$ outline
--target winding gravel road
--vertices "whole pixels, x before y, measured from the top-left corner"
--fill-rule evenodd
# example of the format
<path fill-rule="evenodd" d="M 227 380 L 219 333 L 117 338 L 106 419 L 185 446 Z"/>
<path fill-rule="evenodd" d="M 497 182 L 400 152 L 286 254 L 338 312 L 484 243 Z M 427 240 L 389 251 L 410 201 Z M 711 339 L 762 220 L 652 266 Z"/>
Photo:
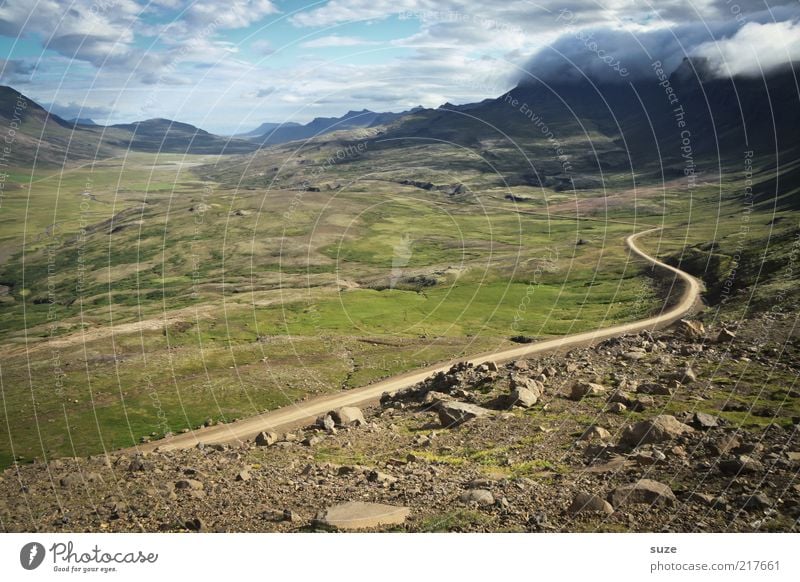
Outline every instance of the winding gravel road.
<path fill-rule="evenodd" d="M 456 360 L 420 369 L 390 378 L 359 388 L 318 397 L 236 422 L 205 428 L 135 447 L 139 451 L 183 449 L 195 446 L 200 442 L 208 444 L 235 442 L 254 438 L 260 431 L 284 429 L 310 423 L 319 416 L 334 409 L 345 406 L 361 406 L 376 402 L 384 392 L 392 393 L 422 381 L 437 371 L 447 371 Z M 699 303 L 702 285 L 697 279 L 646 254 L 636 246 L 636 240 L 640 237 L 661 229 L 655 228 L 626 237 L 626 244 L 633 253 L 648 262 L 674 273 L 684 284 L 679 300 L 669 310 L 643 320 L 570 335 L 494 352 L 477 355 L 467 360 L 476 365 L 489 361 L 502 362 L 544 353 L 588 345 L 611 337 L 664 327 L 676 321 L 694 309 Z"/>

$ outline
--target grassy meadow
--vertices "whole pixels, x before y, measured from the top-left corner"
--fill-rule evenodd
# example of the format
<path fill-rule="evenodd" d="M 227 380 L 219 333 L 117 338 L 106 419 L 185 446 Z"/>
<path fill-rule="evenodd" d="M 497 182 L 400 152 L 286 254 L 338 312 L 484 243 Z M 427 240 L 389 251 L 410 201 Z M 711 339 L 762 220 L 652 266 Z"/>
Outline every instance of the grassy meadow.
<path fill-rule="evenodd" d="M 638 319 L 664 304 L 644 264 L 629 260 L 623 242 L 627 235 L 657 225 L 665 228 L 642 245 L 658 256 L 676 257 L 689 247 L 717 239 L 728 246 L 740 230 L 742 176 L 733 171 L 724 182 L 703 181 L 689 198 L 681 181 L 633 187 L 630 175 L 606 175 L 605 188 L 573 192 L 507 185 L 469 151 L 437 145 L 364 152 L 325 166 L 340 144 L 335 136 L 301 152 L 282 146 L 245 157 L 181 156 L 134 153 L 49 175 L 21 169 L 10 174 L 0 217 L 0 284 L 9 290 L 0 297 L 0 380 L 5 426 L 0 427 L 0 466 L 46 457 L 92 454 L 214 422 L 228 422 L 325 392 L 352 388 L 423 365 L 510 345 L 512 336 L 538 338 L 577 332 Z M 792 217 L 775 223 L 773 213 L 754 210 L 748 234 L 755 242 L 777 229 L 790 238 Z M 459 192 L 401 183 L 406 180 L 466 186 Z M 719 258 L 720 278 L 731 264 Z"/>

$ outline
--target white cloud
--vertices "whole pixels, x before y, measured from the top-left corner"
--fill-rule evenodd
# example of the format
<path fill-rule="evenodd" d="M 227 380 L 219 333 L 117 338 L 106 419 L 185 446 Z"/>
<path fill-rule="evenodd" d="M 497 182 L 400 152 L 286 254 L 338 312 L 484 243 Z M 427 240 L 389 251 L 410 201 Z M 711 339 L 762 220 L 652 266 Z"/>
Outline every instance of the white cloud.
<path fill-rule="evenodd" d="M 732 36 L 716 42 L 703 43 L 694 50 L 694 54 L 708 58 L 711 66 L 717 74 L 725 76 L 744 75 L 759 75 L 770 71 L 787 62 L 800 60 L 800 22 L 785 21 L 761 24 L 755 22 L 747 23 Z"/>
<path fill-rule="evenodd" d="M 364 39 L 348 36 L 331 35 L 321 37 L 305 42 L 300 45 L 305 48 L 319 48 L 342 47 L 379 44 L 375 42 Z"/>
<path fill-rule="evenodd" d="M 194 25 L 204 25 L 222 29 L 232 29 L 246 27 L 260 20 L 266 16 L 280 12 L 270 0 L 197 0 L 191 4 L 186 14 L 186 21 Z"/>

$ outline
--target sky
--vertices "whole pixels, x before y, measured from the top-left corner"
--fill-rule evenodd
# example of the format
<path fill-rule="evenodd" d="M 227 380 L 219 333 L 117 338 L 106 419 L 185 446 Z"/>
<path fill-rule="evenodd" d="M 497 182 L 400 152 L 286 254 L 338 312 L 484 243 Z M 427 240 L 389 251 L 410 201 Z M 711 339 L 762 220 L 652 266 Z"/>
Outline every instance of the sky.
<path fill-rule="evenodd" d="M 0 7 L 0 83 L 10 85 L 65 118 L 84 117 L 106 124 L 161 117 L 188 122 L 213 132 L 230 134 L 248 131 L 266 121 L 304 123 L 317 116 L 340 116 L 349 110 L 402 111 L 420 105 L 434 108 L 446 102 L 460 104 L 499 96 L 522 80 L 565 81 L 585 75 L 611 82 L 631 82 L 650 74 L 649 65 L 657 58 L 673 69 L 687 56 L 704 56 L 716 75 L 762 74 L 800 56 L 800 2 L 787 0 L 519 0 L 471 2 L 461 0 L 131 0 L 2 0 Z"/>

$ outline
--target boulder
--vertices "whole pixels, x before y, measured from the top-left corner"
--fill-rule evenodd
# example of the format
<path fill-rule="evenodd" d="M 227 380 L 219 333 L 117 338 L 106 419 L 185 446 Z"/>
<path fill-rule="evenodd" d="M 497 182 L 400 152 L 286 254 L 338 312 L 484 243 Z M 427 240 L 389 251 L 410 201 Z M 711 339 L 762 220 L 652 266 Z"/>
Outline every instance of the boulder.
<path fill-rule="evenodd" d="M 627 410 L 627 406 L 619 402 L 612 402 L 607 408 L 608 411 L 614 413 L 622 413 Z"/>
<path fill-rule="evenodd" d="M 610 432 L 606 429 L 602 427 L 596 425 L 592 425 L 581 435 L 580 440 L 586 441 L 597 440 L 603 441 L 603 442 L 611 440 L 612 436 Z"/>
<path fill-rule="evenodd" d="M 674 416 L 668 415 L 659 415 L 652 419 L 638 422 L 625 428 L 620 439 L 621 443 L 636 447 L 644 444 L 659 443 L 671 440 L 694 430 L 689 426 L 678 421 Z"/>
<path fill-rule="evenodd" d="M 256 436 L 255 441 L 256 446 L 270 446 L 274 444 L 278 441 L 278 436 L 275 432 L 263 431 Z"/>
<path fill-rule="evenodd" d="M 721 344 L 733 342 L 736 338 L 736 334 L 732 331 L 726 328 L 722 328 L 716 338 L 716 343 Z"/>
<path fill-rule="evenodd" d="M 673 390 L 669 387 L 662 384 L 656 383 L 646 383 L 638 386 L 636 392 L 640 394 L 657 395 L 661 395 L 670 396 L 673 394 Z"/>
<path fill-rule="evenodd" d="M 762 472 L 764 469 L 762 463 L 746 455 L 741 455 L 733 459 L 725 460 L 719 463 L 719 469 L 723 474 L 737 476 L 741 474 L 752 474 Z"/>
<path fill-rule="evenodd" d="M 518 387 L 513 389 L 509 397 L 511 405 L 519 406 L 525 408 L 529 408 L 537 403 L 539 395 L 535 392 L 527 388 L 522 387 Z"/>
<path fill-rule="evenodd" d="M 485 416 L 489 413 L 489 410 L 476 405 L 455 401 L 450 402 L 440 402 L 437 407 L 437 411 L 441 425 L 445 428 L 455 427 L 473 419 Z"/>
<path fill-rule="evenodd" d="M 573 400 L 580 400 L 587 396 L 592 396 L 599 395 L 606 392 L 606 388 L 600 384 L 582 381 L 576 381 L 571 388 L 569 398 Z"/>
<path fill-rule="evenodd" d="M 584 492 L 577 493 L 567 511 L 572 515 L 583 513 L 598 513 L 608 515 L 612 514 L 614 510 L 610 503 L 598 496 Z"/>
<path fill-rule="evenodd" d="M 705 333 L 704 325 L 700 322 L 695 320 L 680 319 L 679 324 L 679 328 L 684 337 L 688 340 L 698 340 L 703 338 Z"/>
<path fill-rule="evenodd" d="M 482 506 L 491 505 L 495 504 L 495 499 L 492 493 L 485 489 L 470 489 L 459 495 L 459 500 L 464 503 L 475 503 Z"/>
<path fill-rule="evenodd" d="M 76 473 L 71 473 L 61 478 L 59 482 L 62 487 L 66 488 L 70 488 L 80 486 L 84 484 L 84 480 L 79 472 L 74 472 Z"/>
<path fill-rule="evenodd" d="M 314 520 L 318 523 L 330 527 L 347 530 L 371 528 L 382 526 L 403 524 L 410 513 L 410 509 L 406 507 L 375 503 L 355 502 L 348 502 L 327 508 L 318 514 Z"/>
<path fill-rule="evenodd" d="M 641 479 L 635 483 L 624 485 L 616 488 L 609 495 L 608 499 L 614 508 L 618 508 L 628 504 L 642 504 L 664 506 L 674 506 L 677 500 L 670 487 L 662 483 L 648 479 Z"/>
<path fill-rule="evenodd" d="M 346 427 L 351 426 L 362 426 L 366 424 L 366 421 L 360 408 L 356 407 L 343 407 L 329 413 L 337 425 Z"/>
<path fill-rule="evenodd" d="M 695 429 L 705 430 L 718 427 L 720 423 L 721 419 L 716 416 L 701 412 L 695 412 L 692 417 L 690 423 Z"/>
<path fill-rule="evenodd" d="M 397 482 L 398 480 L 396 477 L 380 471 L 374 470 L 367 474 L 367 481 L 378 483 L 384 485 L 390 485 Z"/>
<path fill-rule="evenodd" d="M 195 491 L 202 490 L 204 486 L 202 482 L 192 479 L 182 479 L 177 481 L 174 485 L 175 489 L 184 490 L 193 490 Z"/>
<path fill-rule="evenodd" d="M 697 376 L 691 367 L 687 366 L 677 370 L 672 377 L 678 382 L 682 384 L 691 384 L 697 380 Z"/>

